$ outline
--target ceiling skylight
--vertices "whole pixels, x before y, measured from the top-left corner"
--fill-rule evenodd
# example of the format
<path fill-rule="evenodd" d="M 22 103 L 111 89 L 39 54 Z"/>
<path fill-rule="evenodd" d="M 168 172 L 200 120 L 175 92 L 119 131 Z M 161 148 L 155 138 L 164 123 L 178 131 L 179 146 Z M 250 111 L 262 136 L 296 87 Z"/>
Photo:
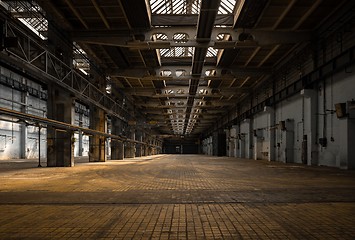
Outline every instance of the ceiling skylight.
<path fill-rule="evenodd" d="M 73 66 L 74 68 L 79 70 L 86 75 L 88 75 L 90 70 L 90 63 L 86 53 L 76 42 L 73 42 Z"/>
<path fill-rule="evenodd" d="M 200 10 L 201 2 L 201 0 L 149 0 L 152 14 L 199 14 Z M 235 4 L 236 4 L 236 0 L 222 0 L 220 6 L 218 10 L 218 14 L 229 14 L 233 13 Z"/>
<path fill-rule="evenodd" d="M 216 57 L 218 52 L 219 51 L 211 47 L 209 47 L 207 51 L 206 57 Z"/>
<path fill-rule="evenodd" d="M 1 1 L 0 2 L 9 9 L 12 15 L 20 21 L 33 32 L 37 35 L 43 40 L 47 39 L 46 33 L 48 29 L 48 21 L 44 17 L 45 14 L 39 5 L 33 1 L 9 1 L 5 3 Z"/>
<path fill-rule="evenodd" d="M 200 10 L 200 4 L 201 0 L 150 0 L 150 2 L 151 10 L 152 14 L 198 14 Z"/>
<path fill-rule="evenodd" d="M 218 14 L 229 14 L 233 13 L 235 4 L 236 4 L 236 0 L 222 0 L 220 6 L 218 10 Z"/>
<path fill-rule="evenodd" d="M 171 57 L 193 57 L 194 47 L 173 47 L 169 49 L 159 49 L 160 55 L 162 57 Z"/>

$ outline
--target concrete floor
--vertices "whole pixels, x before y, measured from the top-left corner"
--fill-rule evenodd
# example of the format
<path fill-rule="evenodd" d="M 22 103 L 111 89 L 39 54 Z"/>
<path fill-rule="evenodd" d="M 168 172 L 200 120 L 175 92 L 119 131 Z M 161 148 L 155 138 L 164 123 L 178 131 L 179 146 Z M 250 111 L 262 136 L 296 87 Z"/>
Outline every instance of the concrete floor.
<path fill-rule="evenodd" d="M 159 155 L 120 161 L 110 161 L 103 163 L 87 163 L 85 158 L 78 160 L 74 168 L 37 168 L 36 161 L 26 160 L 0 161 L 0 239 L 165 239 L 355 239 L 355 172 L 322 167 L 315 167 L 231 158 L 196 155 Z"/>

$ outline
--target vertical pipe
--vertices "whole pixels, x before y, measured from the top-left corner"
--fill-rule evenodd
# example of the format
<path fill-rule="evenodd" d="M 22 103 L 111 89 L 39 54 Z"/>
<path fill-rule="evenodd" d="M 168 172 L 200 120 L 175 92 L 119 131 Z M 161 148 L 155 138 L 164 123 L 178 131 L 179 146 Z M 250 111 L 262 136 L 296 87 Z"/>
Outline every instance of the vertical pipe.
<path fill-rule="evenodd" d="M 38 167 L 42 167 L 41 164 L 41 155 L 40 157 L 41 151 L 41 143 L 40 145 L 41 137 L 41 128 L 39 124 L 38 125 L 38 153 L 39 151 L 38 156 L 39 154 L 38 159 Z"/>
<path fill-rule="evenodd" d="M 78 147 L 79 149 L 78 156 L 83 156 L 83 133 L 80 129 L 78 132 Z M 79 126 L 82 127 L 83 127 L 83 114 L 81 113 L 79 113 Z"/>
<path fill-rule="evenodd" d="M 12 110 L 14 110 L 14 80 L 12 80 L 12 87 L 11 91 L 12 89 L 11 93 L 12 97 L 11 96 L 12 100 L 11 102 Z M 13 117 L 11 120 L 11 135 L 12 133 L 11 139 L 13 145 L 14 142 L 14 132 Z M 11 78 L 11 75 L 10 76 Z"/>
<path fill-rule="evenodd" d="M 302 97 L 302 136 L 305 135 L 305 125 L 304 123 L 305 119 L 304 121 L 305 115 L 305 99 L 303 95 Z"/>
<path fill-rule="evenodd" d="M 324 78 L 323 83 L 323 136 L 321 137 L 326 138 L 327 119 L 327 114 L 326 107 L 327 103 L 326 96 L 326 81 Z"/>
<path fill-rule="evenodd" d="M 330 79 L 330 110 L 331 108 L 332 109 L 334 105 L 333 98 L 333 74 L 331 74 Z M 334 142 L 334 138 L 333 134 L 334 136 L 333 125 L 333 118 L 334 112 L 331 109 L 330 111 L 330 132 L 331 130 L 330 136 L 331 134 L 330 139 L 330 141 Z"/>
<path fill-rule="evenodd" d="M 322 139 L 323 137 L 323 142 L 325 141 L 326 137 L 327 119 L 327 113 L 326 108 L 327 104 L 326 93 L 326 80 L 324 77 L 323 82 L 323 134 Z M 326 62 L 326 42 L 323 42 L 323 64 L 327 63 Z M 324 148 L 324 145 L 323 146 Z"/>

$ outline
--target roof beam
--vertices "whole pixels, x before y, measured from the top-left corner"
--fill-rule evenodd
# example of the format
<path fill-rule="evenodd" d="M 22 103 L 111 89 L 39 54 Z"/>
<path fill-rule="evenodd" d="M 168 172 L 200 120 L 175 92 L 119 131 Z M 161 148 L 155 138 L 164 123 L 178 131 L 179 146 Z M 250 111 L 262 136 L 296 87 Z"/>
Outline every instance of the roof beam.
<path fill-rule="evenodd" d="M 100 7 L 96 1 L 97 0 L 91 0 L 91 1 L 93 4 L 96 10 L 100 16 L 105 25 L 107 29 L 111 29 L 111 28 L 107 20 Z"/>
<path fill-rule="evenodd" d="M 257 22 L 260 18 L 267 2 L 270 2 L 267 0 L 243 0 L 245 1 L 241 1 L 239 5 L 237 5 L 235 15 L 234 21 L 233 28 L 254 28 Z"/>
<path fill-rule="evenodd" d="M 171 100 L 177 99 L 182 100 L 180 99 L 185 99 L 190 96 L 190 95 L 186 93 L 184 94 L 158 94 L 150 92 L 144 91 L 134 91 L 136 90 L 128 91 L 130 90 L 126 88 L 125 93 L 136 96 L 146 97 L 157 98 L 169 98 L 169 102 Z M 228 89 L 228 91 L 222 90 L 218 93 L 200 94 L 196 94 L 195 97 L 196 98 L 200 99 L 205 98 L 211 98 L 230 97 L 234 94 L 239 93 L 249 93 L 249 88 L 234 88 L 236 87 Z"/>
<path fill-rule="evenodd" d="M 271 68 L 255 67 L 239 67 L 227 68 L 212 66 L 203 66 L 200 76 L 192 75 L 190 74 L 191 70 L 191 66 L 175 66 L 171 65 L 169 66 L 163 66 L 156 68 L 129 68 L 110 70 L 109 68 L 106 73 L 112 77 L 123 77 L 147 79 L 166 80 L 178 80 L 183 79 L 187 80 L 192 78 L 199 79 L 210 78 L 208 79 L 221 78 L 229 78 L 247 76 L 258 76 L 266 74 L 271 74 L 272 70 Z M 167 76 L 163 76 L 161 72 L 170 71 L 171 75 Z M 179 77 L 177 75 L 178 71 L 182 71 L 185 73 Z M 215 73 L 212 75 L 207 75 L 206 73 L 208 71 Z"/>
<path fill-rule="evenodd" d="M 274 46 L 271 50 L 265 57 L 258 65 L 258 67 L 262 66 L 276 51 L 280 46 L 281 45 L 278 45 Z"/>
<path fill-rule="evenodd" d="M 72 0 L 64 0 L 67 4 L 71 10 L 74 14 L 76 16 L 86 29 L 90 29 L 89 28 L 87 24 L 81 16 L 79 12 L 76 9 L 71 1 Z"/>
<path fill-rule="evenodd" d="M 152 24 L 154 26 L 193 26 L 195 27 L 198 23 L 198 15 L 196 14 L 181 15 L 159 14 L 153 14 L 151 18 Z M 219 14 L 221 15 L 217 15 L 215 20 L 215 24 L 220 25 L 225 25 L 229 26 L 233 24 L 233 15 L 231 14 Z"/>
<path fill-rule="evenodd" d="M 214 28 L 214 24 L 220 3 L 220 0 L 211 1 L 207 0 L 202 0 L 201 5 L 198 21 L 196 37 L 196 41 L 200 43 L 209 42 L 211 41 L 211 35 Z M 208 47 L 195 47 L 193 57 L 191 75 L 201 75 L 206 57 Z M 188 100 L 185 117 L 185 125 L 183 131 L 186 135 L 187 131 L 187 127 L 188 122 L 191 117 L 191 112 L 193 105 L 194 101 L 194 97 L 192 96 L 188 98 Z M 195 95 L 199 84 L 199 79 L 191 79 L 189 86 L 189 94 L 191 95 Z"/>
<path fill-rule="evenodd" d="M 257 47 L 251 55 L 244 65 L 246 67 L 251 61 L 259 51 L 260 51 L 261 47 Z"/>
<path fill-rule="evenodd" d="M 297 30 L 303 23 L 315 10 L 320 4 L 323 1 L 321 0 L 316 0 L 314 3 L 308 10 L 300 19 L 295 25 L 292 29 L 293 30 Z"/>
<path fill-rule="evenodd" d="M 297 1 L 298 0 L 291 0 L 285 9 L 282 13 L 281 15 L 274 24 L 272 28 L 273 30 L 277 29 L 278 26 L 282 21 L 291 9 L 293 6 Z"/>
<path fill-rule="evenodd" d="M 75 31 L 71 32 L 73 41 L 124 47 L 135 49 L 154 49 L 174 47 L 197 47 L 206 48 L 210 47 L 219 48 L 240 48 L 261 46 L 265 45 L 280 44 L 297 43 L 311 40 L 311 36 L 310 32 L 278 31 L 274 31 L 247 29 L 218 28 L 214 28 L 211 32 L 210 38 L 193 38 L 196 34 L 196 29 L 193 27 L 170 27 L 168 28 L 154 28 L 150 30 L 136 30 L 134 31 L 129 29 L 109 30 L 105 31 L 101 30 L 79 31 Z M 173 38 L 175 33 L 185 33 L 189 36 L 189 40 L 185 43 L 176 43 Z M 239 37 L 241 33 L 245 34 L 249 34 L 253 37 L 254 41 L 239 41 Z M 150 39 L 156 34 L 164 34 L 167 36 L 167 40 L 153 41 Z M 231 41 L 220 41 L 216 38 L 221 34 L 229 34 L 231 37 Z M 144 36 L 144 40 L 141 41 L 133 39 L 135 35 L 139 35 Z"/>
<path fill-rule="evenodd" d="M 122 7 L 126 18 L 128 23 L 131 28 L 141 28 L 146 29 L 150 28 L 150 21 L 151 23 L 149 9 L 147 2 L 149 1 L 135 0 L 118 0 L 119 3 Z"/>
<path fill-rule="evenodd" d="M 47 14 L 50 13 L 54 16 L 57 21 L 60 22 L 62 27 L 64 27 L 68 30 L 72 30 L 72 26 L 68 20 L 63 14 L 62 12 L 58 10 L 59 9 L 50 2 L 52 1 L 43 0 L 39 0 L 41 1 L 37 1 L 40 6 L 44 9 L 46 10 Z"/>
<path fill-rule="evenodd" d="M 245 3 L 245 0 L 239 0 L 241 1 L 237 1 L 237 5 L 235 6 L 235 10 L 233 18 L 233 28 L 234 28 L 237 22 L 239 17 L 240 17 L 241 13 L 242 10 Z"/>
<path fill-rule="evenodd" d="M 211 37 L 212 32 L 215 21 L 220 3 L 220 0 L 211 1 L 207 0 L 202 0 L 200 12 L 198 22 L 196 38 L 198 42 L 202 42 L 206 40 L 207 40 L 208 42 Z"/>

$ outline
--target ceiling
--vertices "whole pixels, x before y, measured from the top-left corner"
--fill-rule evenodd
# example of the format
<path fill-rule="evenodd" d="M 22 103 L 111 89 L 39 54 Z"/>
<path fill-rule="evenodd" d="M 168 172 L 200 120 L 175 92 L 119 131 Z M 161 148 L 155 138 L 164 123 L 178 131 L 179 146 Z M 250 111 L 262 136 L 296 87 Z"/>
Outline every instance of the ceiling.
<path fill-rule="evenodd" d="M 97 65 L 101 69 L 112 89 L 111 94 L 117 94 L 123 91 L 149 124 L 162 135 L 175 136 L 199 136 L 212 126 L 218 119 L 230 111 L 258 86 L 271 77 L 272 73 L 280 67 L 280 63 L 296 49 L 311 40 L 313 30 L 317 28 L 339 8 L 346 0 L 229 0 L 217 0 L 213 1 L 203 0 L 132 0 L 128 1 L 116 0 L 37 0 L 49 19 L 53 20 L 56 25 L 68 32 L 72 39 L 87 55 L 91 60 L 91 64 Z"/>

